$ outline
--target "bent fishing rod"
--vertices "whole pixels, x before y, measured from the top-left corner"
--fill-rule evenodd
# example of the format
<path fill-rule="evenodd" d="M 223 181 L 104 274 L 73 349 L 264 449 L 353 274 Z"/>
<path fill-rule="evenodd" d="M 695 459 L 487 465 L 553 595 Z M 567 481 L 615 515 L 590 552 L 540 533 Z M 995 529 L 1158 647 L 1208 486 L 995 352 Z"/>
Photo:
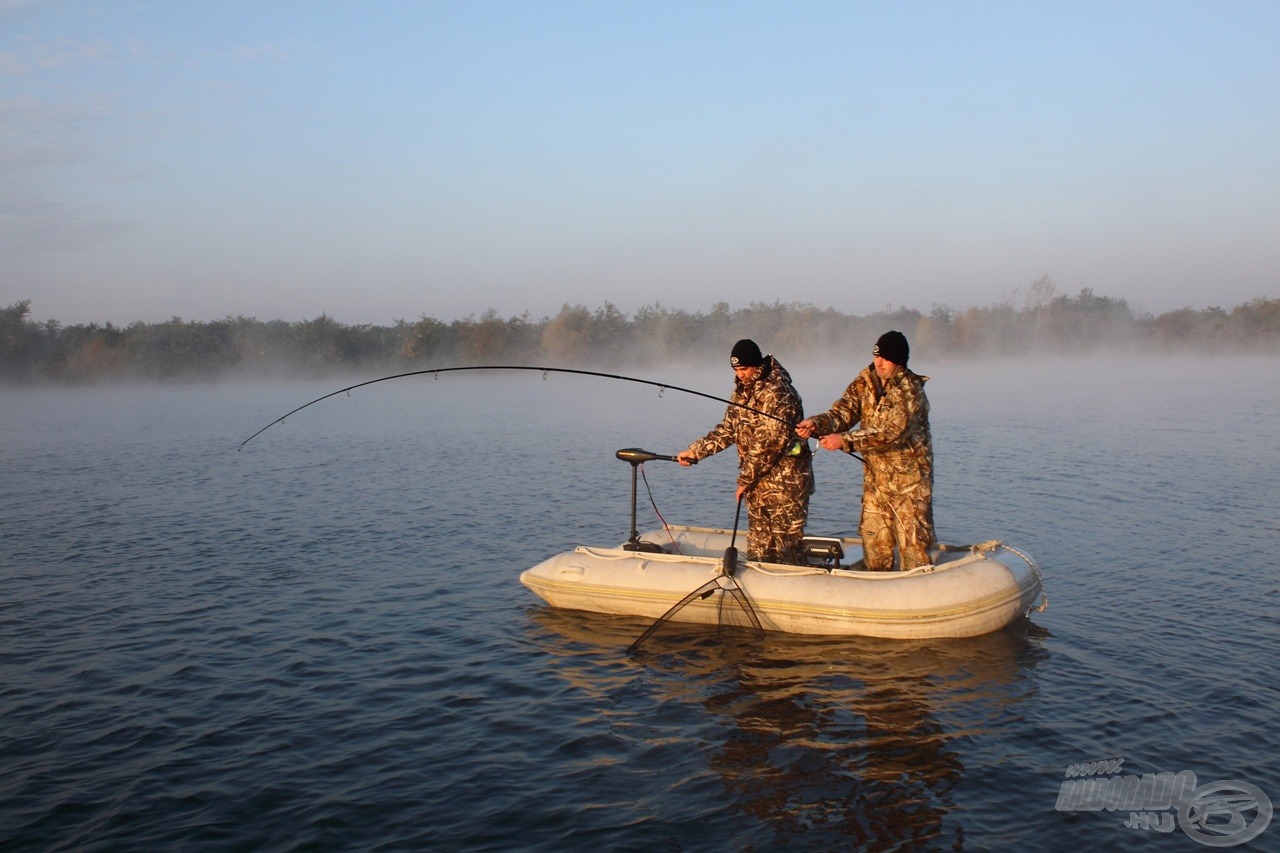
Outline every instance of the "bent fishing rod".
<path fill-rule="evenodd" d="M 263 432 L 302 410 L 331 397 L 373 384 L 409 377 L 424 375 L 438 375 L 444 373 L 464 371 L 536 371 L 544 374 L 555 373 L 590 376 L 644 384 L 664 390 L 668 389 L 716 401 L 746 410 L 794 428 L 795 424 L 788 420 L 738 402 L 695 390 L 660 382 L 621 375 L 580 369 L 540 366 L 514 365 L 477 365 L 417 370 L 365 381 L 328 393 L 290 411 L 260 429 L 237 446 L 237 452 Z"/>

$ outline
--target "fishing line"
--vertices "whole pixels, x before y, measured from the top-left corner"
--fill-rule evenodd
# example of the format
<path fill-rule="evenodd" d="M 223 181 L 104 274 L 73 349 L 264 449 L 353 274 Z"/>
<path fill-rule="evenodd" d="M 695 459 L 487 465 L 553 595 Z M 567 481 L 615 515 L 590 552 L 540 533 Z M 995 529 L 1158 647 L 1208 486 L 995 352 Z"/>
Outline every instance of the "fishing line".
<path fill-rule="evenodd" d="M 354 384 L 326 394 L 288 412 L 260 429 L 237 446 L 238 451 L 263 432 L 302 410 L 331 397 L 377 383 L 414 376 L 433 375 L 438 379 L 441 373 L 478 370 L 483 371 L 510 370 L 515 371 L 534 371 L 544 373 L 559 373 L 606 378 L 648 385 L 659 388 L 659 397 L 667 389 L 705 398 L 749 411 L 794 428 L 791 421 L 732 400 L 695 390 L 660 382 L 622 375 L 579 369 L 538 366 L 512 365 L 482 365 L 439 368 L 413 371 L 387 376 Z"/>

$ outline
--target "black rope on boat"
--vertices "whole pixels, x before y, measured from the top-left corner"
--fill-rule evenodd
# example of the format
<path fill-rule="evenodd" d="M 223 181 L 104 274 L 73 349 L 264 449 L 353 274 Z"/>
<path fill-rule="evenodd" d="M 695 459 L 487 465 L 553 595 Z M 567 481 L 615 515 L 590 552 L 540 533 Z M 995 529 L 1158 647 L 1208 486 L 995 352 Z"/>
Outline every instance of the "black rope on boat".
<path fill-rule="evenodd" d="M 288 412 L 260 429 L 237 446 L 238 451 L 263 432 L 290 416 L 326 399 L 344 393 L 350 396 L 350 391 L 377 383 L 414 376 L 431 375 L 438 380 L 441 373 L 465 371 L 542 371 L 544 382 L 548 373 L 560 373 L 607 378 L 658 387 L 660 398 L 667 389 L 705 398 L 743 409 L 793 427 L 793 423 L 785 419 L 732 400 L 695 390 L 660 382 L 622 375 L 579 369 L 538 366 L 512 365 L 482 365 L 439 368 L 413 371 L 387 376 L 354 384 L 323 395 Z"/>
<path fill-rule="evenodd" d="M 651 506 L 671 541 L 672 552 L 678 554 L 683 554 L 680 550 L 679 545 L 672 533 L 670 526 L 658 508 L 651 488 L 647 480 L 647 476 L 644 469 L 644 464 L 639 464 L 638 470 L 645 486 Z"/>

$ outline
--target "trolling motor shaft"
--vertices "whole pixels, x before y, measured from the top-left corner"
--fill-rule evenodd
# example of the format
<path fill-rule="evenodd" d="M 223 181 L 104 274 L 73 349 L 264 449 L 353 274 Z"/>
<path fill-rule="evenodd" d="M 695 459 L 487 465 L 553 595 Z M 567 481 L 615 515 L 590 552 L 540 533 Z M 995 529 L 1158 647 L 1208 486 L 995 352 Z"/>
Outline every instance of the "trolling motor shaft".
<path fill-rule="evenodd" d="M 639 448 L 626 448 L 616 451 L 616 457 L 631 464 L 631 522 L 630 537 L 623 546 L 624 550 L 641 552 L 662 553 L 661 547 L 657 544 L 640 540 L 637 528 L 637 473 L 639 465 L 647 461 L 661 460 L 666 461 L 676 461 L 674 456 L 656 454 Z"/>

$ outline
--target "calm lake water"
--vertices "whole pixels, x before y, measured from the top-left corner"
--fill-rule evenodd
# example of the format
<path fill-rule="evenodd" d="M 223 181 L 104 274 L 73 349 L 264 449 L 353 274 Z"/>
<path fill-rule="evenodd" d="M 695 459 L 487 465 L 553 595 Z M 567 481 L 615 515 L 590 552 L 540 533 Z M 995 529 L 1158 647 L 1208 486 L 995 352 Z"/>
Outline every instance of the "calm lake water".
<path fill-rule="evenodd" d="M 673 453 L 717 423 L 724 406 L 688 395 L 612 380 L 557 375 L 472 373 L 381 383 L 313 405 L 236 451 L 237 443 L 282 413 L 348 382 L 0 391 L 0 847 L 6 850 L 301 849 L 561 850 L 952 850 L 1203 849 L 1166 806 L 1091 810 L 1058 800 L 1072 764 L 1123 758 L 1122 774 L 1194 773 L 1199 786 L 1235 780 L 1280 801 L 1278 637 L 1280 506 L 1280 370 L 1272 359 L 1138 361 L 1100 357 L 1066 362 L 927 363 L 937 459 L 936 513 L 940 538 L 957 543 L 1002 538 L 1039 560 L 1051 606 L 998 634 L 967 640 L 910 641 L 728 636 L 693 627 L 632 658 L 625 650 L 647 621 L 550 610 L 517 582 L 522 569 L 575 544 L 619 544 L 629 534 L 630 466 L 612 456 L 622 446 Z M 688 469 L 657 461 L 643 467 L 658 508 L 669 522 L 733 526 L 733 451 Z M 861 471 L 849 456 L 820 452 L 811 533 L 854 533 Z M 810 413 L 825 409 L 856 371 L 789 365 Z M 666 369 L 634 375 L 727 396 L 730 373 Z M 1269 825 L 1243 849 L 1280 849 L 1280 825 Z M 641 483 L 640 527 L 657 526 Z M 1237 813 L 1257 830 L 1258 805 Z"/>

